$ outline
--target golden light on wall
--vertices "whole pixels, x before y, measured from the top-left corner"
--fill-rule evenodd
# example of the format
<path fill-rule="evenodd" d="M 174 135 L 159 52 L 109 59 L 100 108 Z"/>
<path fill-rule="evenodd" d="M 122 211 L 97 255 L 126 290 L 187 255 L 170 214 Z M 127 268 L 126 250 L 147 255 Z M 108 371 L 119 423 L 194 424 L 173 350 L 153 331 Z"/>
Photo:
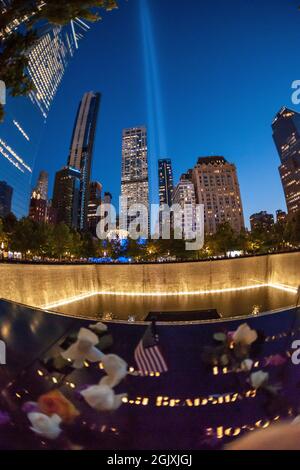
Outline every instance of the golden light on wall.
<path fill-rule="evenodd" d="M 59 300 L 55 302 L 40 306 L 41 309 L 49 310 L 80 301 L 91 297 L 98 296 L 132 297 L 166 297 L 189 296 L 195 296 L 217 294 L 246 291 L 264 288 L 271 288 L 290 293 L 297 294 L 297 288 L 295 287 L 280 284 L 268 283 L 264 283 L 260 284 L 248 285 L 238 287 L 207 290 L 181 291 L 173 292 L 161 291 L 163 292 L 143 292 L 139 291 L 135 292 L 109 291 L 98 291 L 83 293 L 79 295 L 65 299 Z"/>

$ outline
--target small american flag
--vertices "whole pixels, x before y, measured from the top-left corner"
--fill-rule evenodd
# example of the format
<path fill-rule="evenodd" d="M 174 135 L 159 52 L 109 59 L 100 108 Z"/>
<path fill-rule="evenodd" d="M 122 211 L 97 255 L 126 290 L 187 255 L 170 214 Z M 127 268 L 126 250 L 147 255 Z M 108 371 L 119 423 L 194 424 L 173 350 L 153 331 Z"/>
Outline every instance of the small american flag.
<path fill-rule="evenodd" d="M 142 376 L 146 376 L 152 373 L 163 373 L 168 371 L 168 367 L 163 356 L 159 346 L 159 338 L 156 332 L 155 322 L 153 322 L 147 329 L 143 337 L 136 348 L 134 355 L 137 366 L 139 371 Z"/>

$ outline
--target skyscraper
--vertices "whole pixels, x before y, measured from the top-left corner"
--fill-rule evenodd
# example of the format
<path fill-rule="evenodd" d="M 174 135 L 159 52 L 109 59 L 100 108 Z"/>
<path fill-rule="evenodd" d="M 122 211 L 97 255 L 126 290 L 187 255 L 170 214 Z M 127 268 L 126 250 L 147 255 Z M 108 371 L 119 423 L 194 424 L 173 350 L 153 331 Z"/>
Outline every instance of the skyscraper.
<path fill-rule="evenodd" d="M 47 172 L 42 170 L 39 174 L 39 175 L 36 187 L 35 188 L 35 192 L 39 194 L 41 199 L 48 201 L 48 186 L 49 176 Z"/>
<path fill-rule="evenodd" d="M 189 239 L 193 239 L 195 235 L 196 223 L 196 203 L 195 188 L 193 183 L 186 175 L 182 175 L 181 179 L 177 185 L 174 189 L 173 196 L 173 204 L 177 204 L 181 206 L 182 210 L 182 228 L 185 238 Z"/>
<path fill-rule="evenodd" d="M 47 218 L 47 200 L 46 200 L 42 198 L 40 193 L 35 190 L 32 193 L 30 202 L 29 213 L 29 217 L 36 222 L 41 223 L 46 222 Z"/>
<path fill-rule="evenodd" d="M 78 214 L 80 193 L 81 181 L 81 174 L 80 170 L 68 167 L 66 167 L 56 173 L 52 204 L 53 208 L 56 209 L 56 219 L 57 223 L 62 222 L 73 228 L 78 229 Z"/>
<path fill-rule="evenodd" d="M 124 129 L 122 139 L 122 166 L 121 189 L 121 196 L 127 198 L 128 207 L 134 204 L 142 204 L 147 207 L 148 212 L 147 223 L 149 222 L 149 189 L 148 166 L 147 132 L 146 127 L 136 127 L 134 128 Z M 125 207 L 121 207 L 121 215 L 123 212 Z M 129 223 L 132 218 L 128 218 L 128 223 Z"/>
<path fill-rule="evenodd" d="M 91 234 L 95 236 L 96 234 L 96 230 L 99 219 L 100 220 L 98 216 L 97 215 L 96 216 L 98 207 L 101 205 L 101 199 L 102 187 L 101 183 L 97 182 L 91 182 L 90 185 L 89 192 L 88 215 L 88 228 Z"/>
<path fill-rule="evenodd" d="M 18 218 L 27 215 L 29 206 L 32 171 L 35 159 L 39 149 L 40 140 L 50 108 L 63 77 L 67 66 L 74 54 L 80 40 L 89 28 L 82 20 L 77 19 L 62 27 L 39 24 L 38 30 L 39 40 L 28 52 L 28 64 L 26 72 L 31 78 L 35 88 L 28 97 L 22 97 L 12 98 L 8 93 L 5 109 L 5 118 L 0 127 L 0 176 L 14 189 L 13 205 L 12 210 Z M 19 20 L 12 20 L 3 33 L 8 36 L 14 31 L 23 28 L 25 23 L 33 16 L 27 14 Z M 0 14 L 10 6 L 10 1 L 0 1 Z M 41 6 L 45 3 L 40 1 Z M 36 2 L 32 1 L 36 7 Z"/>
<path fill-rule="evenodd" d="M 235 165 L 227 162 L 223 156 L 215 156 L 211 157 L 201 157 L 192 172 L 192 177 L 196 193 L 196 200 L 198 204 L 204 204 L 205 232 L 212 235 L 216 232 L 218 225 L 228 222 L 235 231 L 240 232 L 244 227 L 244 218 L 240 190 L 237 173 Z"/>
<path fill-rule="evenodd" d="M 159 197 L 160 205 L 166 204 L 170 207 L 172 205 L 173 187 L 173 177 L 172 164 L 170 159 L 160 159 L 158 162 L 159 189 Z"/>
<path fill-rule="evenodd" d="M 40 37 L 36 45 L 34 45 L 29 54 L 28 73 L 34 84 L 35 88 L 30 94 L 30 98 L 35 105 L 37 105 L 44 118 L 47 118 L 52 102 L 56 94 L 70 60 L 73 56 L 76 48 L 78 48 L 78 39 L 82 38 L 82 34 L 78 34 L 74 27 L 79 28 L 85 33 L 90 27 L 83 22 L 75 20 L 63 27 L 58 26 L 48 27 L 50 26 L 42 27 L 39 32 Z"/>
<path fill-rule="evenodd" d="M 287 108 L 282 108 L 276 116 L 272 124 L 273 134 L 274 141 L 281 160 L 281 164 L 279 170 L 284 191 L 288 210 L 289 213 L 294 213 L 300 210 L 300 114 Z"/>
<path fill-rule="evenodd" d="M 0 217 L 6 217 L 11 211 L 12 204 L 13 188 L 10 186 L 4 181 L 0 181 Z"/>
<path fill-rule="evenodd" d="M 86 230 L 87 228 L 89 195 L 89 188 L 91 172 L 91 167 L 94 147 L 96 128 L 101 96 L 100 93 L 90 92 L 85 93 L 79 105 L 74 127 L 73 132 L 68 162 L 68 166 L 81 172 L 80 196 L 79 199 L 78 222 L 78 228 L 81 230 Z"/>
<path fill-rule="evenodd" d="M 39 175 L 36 186 L 32 192 L 31 195 L 29 209 L 29 217 L 36 222 L 40 223 L 48 221 L 48 183 L 49 177 L 47 172 L 42 170 Z"/>

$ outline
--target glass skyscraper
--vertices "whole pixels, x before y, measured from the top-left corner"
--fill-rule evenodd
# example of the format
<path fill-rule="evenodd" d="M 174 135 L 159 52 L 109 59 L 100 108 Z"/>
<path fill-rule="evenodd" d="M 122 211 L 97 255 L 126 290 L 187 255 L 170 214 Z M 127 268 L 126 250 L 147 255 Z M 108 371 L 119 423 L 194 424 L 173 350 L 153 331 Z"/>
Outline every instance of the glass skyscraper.
<path fill-rule="evenodd" d="M 159 197 L 160 205 L 166 204 L 170 207 L 172 204 L 173 192 L 174 188 L 173 183 L 173 177 L 172 164 L 170 159 L 160 159 L 158 162 L 158 166 L 159 188 Z"/>
<path fill-rule="evenodd" d="M 81 172 L 73 168 L 65 167 L 56 173 L 55 180 L 52 204 L 53 207 L 56 211 L 56 219 L 57 223 L 64 223 L 70 227 L 77 229 L 78 227 L 78 222 L 79 200 L 80 194 Z"/>
<path fill-rule="evenodd" d="M 281 160 L 281 164 L 279 170 L 284 191 L 288 210 L 289 213 L 294 213 L 300 210 L 300 114 L 287 108 L 282 108 L 276 116 L 272 124 L 273 134 L 274 141 Z"/>
<path fill-rule="evenodd" d="M 91 176 L 91 168 L 94 146 L 97 121 L 101 97 L 101 93 L 87 92 L 84 95 L 79 105 L 72 136 L 70 151 L 68 162 L 68 166 L 81 172 L 80 198 L 79 202 L 78 221 L 77 227 L 81 230 L 87 230 L 89 194 L 89 188 Z"/>
<path fill-rule="evenodd" d="M 27 97 L 12 98 L 8 96 L 4 109 L 5 113 L 4 122 L 0 123 L 0 177 L 13 188 L 12 210 L 18 218 L 28 215 L 32 174 L 38 153 L 40 140 L 43 133 L 47 117 L 53 100 L 64 75 L 67 66 L 78 46 L 78 42 L 89 28 L 82 20 L 76 20 L 63 27 L 54 27 L 39 25 L 38 32 L 40 37 L 36 44 L 28 53 L 29 61 L 27 73 L 31 78 L 35 86 L 35 90 Z M 2 1 L 0 5 L 0 14 L 10 3 Z M 11 25 L 6 34 L 20 27 L 17 23 Z"/>
<path fill-rule="evenodd" d="M 149 214 L 149 189 L 148 166 L 148 156 L 147 135 L 147 131 L 146 127 L 136 127 L 134 128 L 124 129 L 122 139 L 122 165 L 121 188 L 121 194 L 122 198 L 127 198 L 127 203 L 128 207 L 134 204 L 142 204 L 147 207 Z M 121 213 L 124 213 L 124 206 L 122 201 Z M 128 218 L 128 223 L 131 221 Z"/>
<path fill-rule="evenodd" d="M 89 192 L 88 215 L 88 228 L 91 234 L 95 237 L 96 233 L 97 225 L 100 219 L 97 215 L 97 210 L 101 203 L 102 191 L 102 183 L 95 181 L 90 183 Z"/>

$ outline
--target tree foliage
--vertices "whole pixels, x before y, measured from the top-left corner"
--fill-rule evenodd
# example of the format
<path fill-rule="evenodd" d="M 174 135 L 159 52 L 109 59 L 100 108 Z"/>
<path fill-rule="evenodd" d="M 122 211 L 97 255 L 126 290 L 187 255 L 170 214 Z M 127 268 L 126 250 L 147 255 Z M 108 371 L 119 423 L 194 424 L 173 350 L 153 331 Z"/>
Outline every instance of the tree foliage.
<path fill-rule="evenodd" d="M 71 20 L 78 17 L 90 21 L 97 21 L 102 18 L 99 14 L 99 10 L 103 10 L 110 11 L 118 7 L 117 0 L 66 0 L 62 1 L 54 0 L 48 0 L 45 2 L 41 0 L 12 0 L 9 6 L 0 18 L 0 33 L 5 34 L 5 27 L 16 20 L 20 23 L 24 23 L 29 28 L 35 27 L 36 23 L 42 20 L 49 22 L 51 24 L 65 25 Z"/>
<path fill-rule="evenodd" d="M 5 249 L 22 253 L 23 259 L 32 259 L 37 256 L 42 259 L 67 260 L 74 260 L 87 259 L 96 257 L 116 260 L 120 257 L 125 256 L 136 262 L 156 262 L 162 260 L 170 260 L 209 259 L 213 257 L 226 255 L 229 251 L 240 250 L 248 254 L 260 254 L 300 247 L 300 212 L 289 218 L 288 223 L 277 223 L 268 230 L 258 229 L 252 232 L 244 231 L 237 233 L 233 231 L 229 224 L 222 224 L 214 235 L 206 236 L 204 248 L 197 251 L 186 251 L 185 241 L 172 238 L 168 240 L 152 240 L 147 242 L 140 240 L 129 239 L 125 244 L 119 240 L 103 241 L 93 238 L 91 234 L 78 232 L 61 223 L 55 226 L 43 223 L 37 223 L 27 217 L 18 221 L 12 213 L 0 221 L 0 243 L 4 242 Z"/>

